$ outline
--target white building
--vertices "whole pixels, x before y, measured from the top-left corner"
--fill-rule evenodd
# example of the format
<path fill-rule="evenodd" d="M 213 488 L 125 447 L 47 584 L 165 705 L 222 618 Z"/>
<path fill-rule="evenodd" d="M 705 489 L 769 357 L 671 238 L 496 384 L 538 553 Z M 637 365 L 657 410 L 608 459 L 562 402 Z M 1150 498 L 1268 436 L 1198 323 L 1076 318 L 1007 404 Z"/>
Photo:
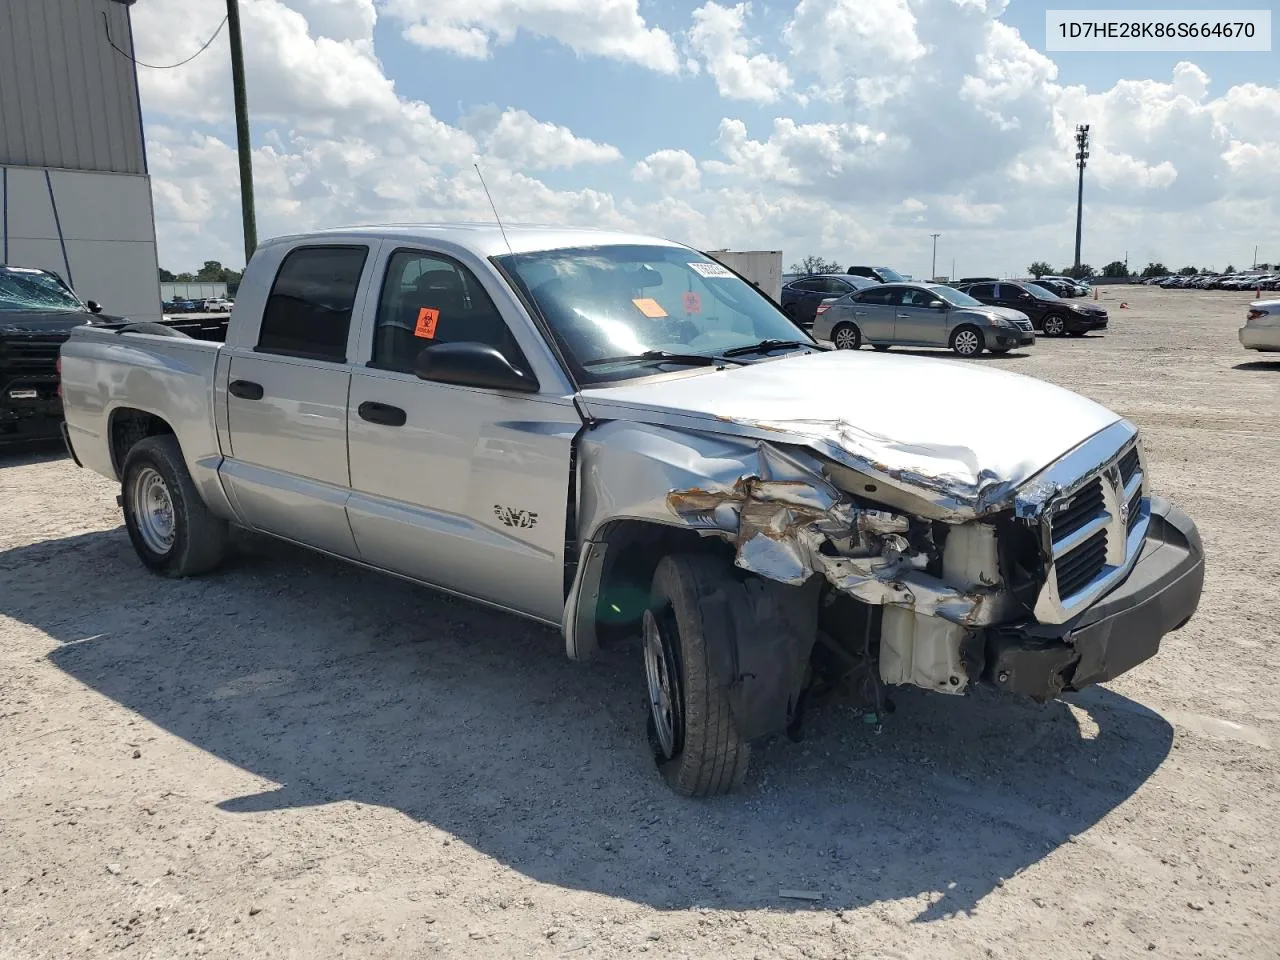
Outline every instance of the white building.
<path fill-rule="evenodd" d="M 0 263 L 54 270 L 84 298 L 99 301 L 107 313 L 158 319 L 160 308 L 154 219 L 133 50 L 129 0 L 0 0 Z"/>

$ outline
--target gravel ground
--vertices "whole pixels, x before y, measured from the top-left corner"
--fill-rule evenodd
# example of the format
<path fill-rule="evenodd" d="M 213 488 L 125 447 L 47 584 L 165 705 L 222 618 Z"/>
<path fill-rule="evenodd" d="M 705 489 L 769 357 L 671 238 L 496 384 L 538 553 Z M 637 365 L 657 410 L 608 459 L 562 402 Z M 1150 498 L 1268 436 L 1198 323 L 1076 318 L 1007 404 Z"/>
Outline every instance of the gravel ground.
<path fill-rule="evenodd" d="M 1053 380 L 1120 410 L 1144 428 L 1155 485 L 1200 523 L 1210 561 L 1198 616 L 1152 660 L 1112 683 L 1043 707 L 987 695 L 954 699 L 904 691 L 882 731 L 833 704 L 814 714 L 802 745 L 781 740 L 760 750 L 743 793 L 704 803 L 669 795 L 645 755 L 638 652 L 618 649 L 596 664 L 570 664 L 553 632 L 287 547 L 247 537 L 239 557 L 216 575 L 180 583 L 154 578 L 134 559 L 110 485 L 53 452 L 0 455 L 0 957 L 21 959 L 87 956 L 277 958 L 629 956 L 871 958 L 1276 957 L 1280 928 L 1280 701 L 1265 678 L 1279 673 L 1280 529 L 1274 506 L 1280 451 L 1280 365 L 1242 351 L 1235 336 L 1248 296 L 1109 287 L 1113 326 L 1107 336 L 1040 342 L 1025 355 L 974 360 Z M 780 898 L 780 889 L 813 892 L 814 902 Z"/>

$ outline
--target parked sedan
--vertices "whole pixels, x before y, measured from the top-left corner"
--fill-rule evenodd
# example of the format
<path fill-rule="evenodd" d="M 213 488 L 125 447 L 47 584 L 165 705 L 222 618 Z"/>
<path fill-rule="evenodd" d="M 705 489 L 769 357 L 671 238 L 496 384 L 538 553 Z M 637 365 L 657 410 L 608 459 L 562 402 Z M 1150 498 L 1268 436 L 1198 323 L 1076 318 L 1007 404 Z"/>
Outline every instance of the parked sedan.
<path fill-rule="evenodd" d="M 1016 346 L 1026 346 L 1036 342 L 1031 321 L 1020 311 L 988 306 L 946 285 L 909 283 L 877 285 L 819 306 L 812 332 L 815 338 L 832 342 L 839 349 L 858 349 L 865 341 L 880 351 L 892 346 L 949 347 L 959 356 L 972 357 L 987 349 L 994 353 L 1004 353 Z"/>
<path fill-rule="evenodd" d="M 1078 303 L 1063 299 L 1037 284 L 1026 282 L 1001 281 L 997 283 L 975 284 L 963 289 L 965 293 L 985 304 L 1015 309 L 1026 314 L 1037 329 L 1052 337 L 1065 335 L 1080 336 L 1087 332 L 1105 329 L 1108 325 L 1108 315 L 1106 310 L 1086 302 Z"/>
<path fill-rule="evenodd" d="M 1263 352 L 1280 352 L 1280 299 L 1256 301 L 1250 304 L 1245 326 L 1239 329 L 1240 342 L 1244 348 Z"/>
<path fill-rule="evenodd" d="M 814 321 L 816 309 L 823 300 L 842 297 L 861 289 L 879 285 L 878 281 L 864 277 L 841 274 L 817 274 L 797 279 L 783 286 L 781 294 L 781 304 L 786 315 L 803 328 L 810 328 Z"/>

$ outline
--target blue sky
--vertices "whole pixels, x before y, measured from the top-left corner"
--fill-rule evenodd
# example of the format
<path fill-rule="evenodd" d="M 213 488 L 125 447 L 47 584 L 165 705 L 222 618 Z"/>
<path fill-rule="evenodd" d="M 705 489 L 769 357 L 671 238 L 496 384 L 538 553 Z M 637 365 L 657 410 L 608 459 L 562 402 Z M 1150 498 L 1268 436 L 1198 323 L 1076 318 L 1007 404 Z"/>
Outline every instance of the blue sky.
<path fill-rule="evenodd" d="M 838 260 L 867 258 L 919 273 L 928 233 L 941 230 L 940 261 L 956 253 L 967 272 L 1022 268 L 1026 250 L 1065 263 L 1074 229 L 1074 181 L 1068 137 L 1075 122 L 1091 122 L 1096 139 L 1086 188 L 1087 261 L 1122 256 L 1226 265 L 1249 235 L 1280 253 L 1273 172 L 1280 157 L 1280 61 L 1274 53 L 1044 53 L 1044 10 L 1103 6 L 1066 0 L 773 0 L 746 4 L 649 0 L 242 0 L 262 235 L 333 221 L 483 216 L 471 162 L 480 162 L 507 217 L 624 226 L 707 246 L 780 247 L 790 256 L 818 253 Z M 175 266 L 216 255 L 233 262 L 238 245 L 233 129 L 224 36 L 188 68 L 142 75 L 162 260 Z M 198 47 L 222 14 L 221 0 L 140 0 L 132 14 L 141 57 L 164 63 Z M 1159 8 L 1214 6 L 1166 0 Z"/>

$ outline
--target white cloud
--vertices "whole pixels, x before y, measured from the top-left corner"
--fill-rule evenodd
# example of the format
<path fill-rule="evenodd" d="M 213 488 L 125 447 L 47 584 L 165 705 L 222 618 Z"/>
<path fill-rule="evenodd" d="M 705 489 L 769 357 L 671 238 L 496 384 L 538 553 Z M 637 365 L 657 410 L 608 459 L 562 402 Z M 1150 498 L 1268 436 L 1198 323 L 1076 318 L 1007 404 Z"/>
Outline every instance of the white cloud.
<path fill-rule="evenodd" d="M 462 123 L 482 144 L 487 155 L 515 166 L 533 169 L 566 168 L 585 163 L 605 163 L 621 159 L 622 154 L 616 147 L 576 136 L 566 127 L 538 120 L 525 110 L 509 109 L 499 112 L 496 107 L 475 109 Z"/>
<path fill-rule="evenodd" d="M 692 155 L 683 150 L 665 149 L 650 154 L 634 166 L 632 173 L 633 178 L 640 182 L 655 182 L 663 192 L 670 193 L 699 189 L 701 178 L 697 163 Z"/>
<path fill-rule="evenodd" d="M 678 73 L 679 61 L 671 36 L 660 28 L 649 26 L 639 12 L 638 0 L 383 0 L 385 13 L 405 23 L 405 38 L 423 47 L 447 50 L 461 57 L 488 58 L 494 46 L 510 44 L 521 31 L 556 40 L 578 53 L 631 62 L 662 73 Z"/>
<path fill-rule="evenodd" d="M 791 85 L 791 75 L 782 63 L 763 53 L 751 53 L 752 43 L 743 33 L 747 8 L 745 2 L 729 8 L 714 2 L 708 2 L 693 12 L 693 25 L 689 33 L 690 47 L 704 60 L 721 96 L 765 103 L 776 101 Z"/>

